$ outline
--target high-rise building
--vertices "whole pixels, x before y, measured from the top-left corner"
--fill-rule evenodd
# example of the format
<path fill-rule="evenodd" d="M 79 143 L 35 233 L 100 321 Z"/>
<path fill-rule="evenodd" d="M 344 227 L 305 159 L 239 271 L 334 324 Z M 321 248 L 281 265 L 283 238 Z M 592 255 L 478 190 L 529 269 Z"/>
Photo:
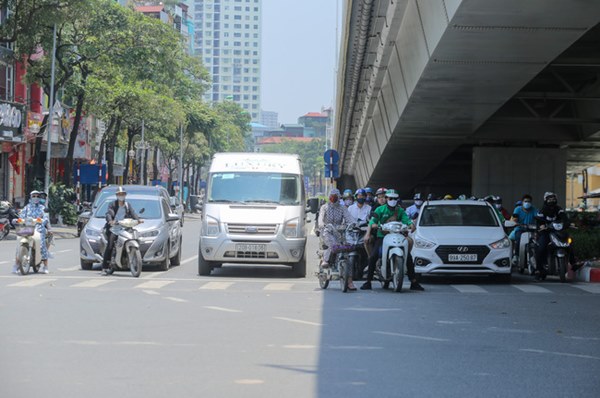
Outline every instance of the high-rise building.
<path fill-rule="evenodd" d="M 260 124 L 264 125 L 271 128 L 278 128 L 279 126 L 278 117 L 278 113 L 273 111 L 267 111 L 261 110 L 260 115 Z"/>
<path fill-rule="evenodd" d="M 254 121 L 259 121 L 261 105 L 261 64 L 262 0 L 194 0 L 195 43 L 194 41 L 195 54 L 201 56 L 212 77 L 212 83 L 204 96 L 206 100 L 212 102 L 218 102 L 226 100 L 232 100 L 244 108 Z"/>

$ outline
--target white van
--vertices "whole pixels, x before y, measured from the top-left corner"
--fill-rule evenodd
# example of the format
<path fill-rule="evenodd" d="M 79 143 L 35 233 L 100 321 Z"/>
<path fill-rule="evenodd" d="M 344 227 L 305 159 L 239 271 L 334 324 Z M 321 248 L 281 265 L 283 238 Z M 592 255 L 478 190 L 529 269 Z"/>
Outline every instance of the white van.
<path fill-rule="evenodd" d="M 282 264 L 292 266 L 296 276 L 304 277 L 306 273 L 305 194 L 301 161 L 298 155 L 262 153 L 218 153 L 213 156 L 208 177 L 207 191 L 203 203 L 201 232 L 200 236 L 198 269 L 199 275 L 209 275 L 213 268 L 219 267 L 224 263 L 253 264 Z"/>

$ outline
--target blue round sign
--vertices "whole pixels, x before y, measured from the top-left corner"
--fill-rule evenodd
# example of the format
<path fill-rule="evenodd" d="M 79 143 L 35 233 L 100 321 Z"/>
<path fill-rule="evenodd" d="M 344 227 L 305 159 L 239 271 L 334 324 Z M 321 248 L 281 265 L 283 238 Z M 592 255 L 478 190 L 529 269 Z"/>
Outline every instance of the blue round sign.
<path fill-rule="evenodd" d="M 324 152 L 324 159 L 326 164 L 334 164 L 338 163 L 339 159 L 339 154 L 336 150 L 330 149 Z"/>

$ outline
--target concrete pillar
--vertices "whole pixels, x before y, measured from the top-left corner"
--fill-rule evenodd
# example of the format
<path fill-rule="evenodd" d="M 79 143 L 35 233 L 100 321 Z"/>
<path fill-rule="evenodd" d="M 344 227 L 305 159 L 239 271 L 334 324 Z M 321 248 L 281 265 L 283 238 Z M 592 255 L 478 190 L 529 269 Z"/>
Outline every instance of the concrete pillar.
<path fill-rule="evenodd" d="M 566 197 L 566 167 L 567 157 L 566 150 L 559 149 L 529 148 L 479 147 L 474 147 L 473 152 L 472 183 L 473 194 L 479 198 L 491 194 L 503 197 L 504 207 L 512 212 L 515 201 L 520 200 L 523 194 L 528 193 L 533 196 L 535 207 L 541 207 L 544 192 L 550 191 L 557 194 L 559 204 L 564 208 Z"/>

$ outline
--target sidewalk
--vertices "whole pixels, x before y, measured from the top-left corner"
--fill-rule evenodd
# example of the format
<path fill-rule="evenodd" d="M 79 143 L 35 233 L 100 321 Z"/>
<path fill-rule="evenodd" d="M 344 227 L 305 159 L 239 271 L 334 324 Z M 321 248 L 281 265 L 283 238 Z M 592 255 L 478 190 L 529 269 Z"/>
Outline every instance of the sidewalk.
<path fill-rule="evenodd" d="M 589 261 L 584 264 L 576 273 L 576 280 L 582 282 L 587 282 L 600 283 L 600 261 Z"/>
<path fill-rule="evenodd" d="M 52 231 L 54 235 L 55 239 L 68 239 L 77 238 L 77 230 L 76 226 L 56 226 L 52 225 Z"/>

